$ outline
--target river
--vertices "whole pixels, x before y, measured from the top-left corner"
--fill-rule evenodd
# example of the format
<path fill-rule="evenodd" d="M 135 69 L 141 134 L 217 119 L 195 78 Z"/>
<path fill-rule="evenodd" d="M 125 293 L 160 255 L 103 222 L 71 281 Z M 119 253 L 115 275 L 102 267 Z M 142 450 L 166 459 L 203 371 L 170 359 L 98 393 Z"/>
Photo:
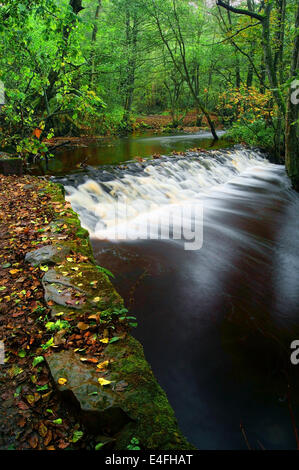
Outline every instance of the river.
<path fill-rule="evenodd" d="M 299 196 L 291 188 L 283 166 L 270 164 L 260 152 L 236 148 L 201 153 L 191 152 L 184 156 L 176 155 L 145 162 L 129 162 L 122 165 L 89 167 L 82 172 L 58 178 L 66 187 L 68 199 L 81 218 L 82 225 L 89 229 L 97 262 L 116 274 L 114 282 L 130 311 L 138 317 L 138 326 L 133 334 L 143 343 L 146 356 L 176 413 L 180 426 L 187 438 L 200 449 L 243 449 L 247 448 L 296 449 L 296 443 L 291 416 L 299 423 L 298 368 L 290 363 L 290 342 L 299 338 L 299 249 L 298 230 Z M 195 234 L 198 229 L 198 249 L 186 249 L 187 238 L 176 236 L 181 226 Z M 170 238 L 161 239 L 161 231 L 170 219 Z M 167 137 L 173 150 L 178 139 Z"/>
<path fill-rule="evenodd" d="M 107 164 L 116 164 L 127 161 L 136 157 L 143 158 L 148 158 L 155 154 L 169 154 L 173 151 L 184 151 L 189 148 L 198 147 L 205 149 L 212 148 L 222 148 L 227 147 L 232 144 L 222 136 L 226 133 L 220 129 L 218 132 L 219 140 L 214 143 L 211 133 L 203 131 L 195 134 L 158 135 L 152 132 L 138 133 L 121 137 L 108 137 L 100 139 L 92 144 L 84 147 L 65 148 L 59 149 L 55 157 L 50 160 L 48 171 L 42 162 L 43 172 L 53 175 L 65 175 L 82 171 L 81 163 L 94 167 Z M 35 173 L 39 174 L 40 168 Z"/>

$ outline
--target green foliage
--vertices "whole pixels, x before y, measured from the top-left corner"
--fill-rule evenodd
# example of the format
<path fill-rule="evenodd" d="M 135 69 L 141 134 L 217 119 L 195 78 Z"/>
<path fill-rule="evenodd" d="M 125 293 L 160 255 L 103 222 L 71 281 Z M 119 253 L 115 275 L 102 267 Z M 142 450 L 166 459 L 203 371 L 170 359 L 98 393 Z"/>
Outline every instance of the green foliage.
<path fill-rule="evenodd" d="M 79 441 L 83 436 L 83 431 L 77 430 L 76 431 L 75 430 L 72 438 L 72 442 L 75 443 Z"/>
<path fill-rule="evenodd" d="M 104 445 L 104 443 L 99 442 L 101 443 L 96 444 L 95 449 L 96 451 L 101 450 L 101 449 Z"/>
<path fill-rule="evenodd" d="M 253 132 L 252 143 L 256 143 L 255 128 L 259 131 L 258 139 L 269 146 L 273 125 L 271 113 L 264 128 L 263 96 L 266 100 L 267 110 L 274 107 L 276 90 L 285 100 L 289 87 L 289 67 L 295 30 L 294 23 L 295 1 L 287 0 L 284 40 L 283 59 L 279 65 L 279 2 L 273 4 L 270 20 L 270 40 L 273 57 L 277 63 L 278 89 L 273 88 L 265 71 L 262 30 L 258 23 L 252 25 L 251 17 L 232 13 L 228 21 L 223 10 L 205 2 L 182 0 L 102 0 L 100 10 L 98 0 L 85 0 L 82 9 L 76 9 L 75 2 L 68 0 L 6 0 L 0 8 L 0 79 L 5 83 L 6 101 L 0 112 L 0 147 L 14 150 L 23 156 L 43 158 L 47 153 L 47 146 L 42 140 L 59 135 L 114 134 L 147 127 L 136 122 L 136 115 L 157 113 L 171 116 L 170 128 L 181 126 L 185 112 L 192 109 L 201 121 L 200 103 L 208 111 L 218 113 L 229 126 L 239 118 L 239 114 L 246 114 L 246 122 L 234 125 L 232 132 L 240 140 L 249 140 L 250 128 Z M 236 100 L 232 103 L 222 97 L 227 90 L 234 90 Z M 250 113 L 249 99 L 253 99 L 259 112 Z M 262 15 L 265 11 L 265 5 L 261 3 L 253 5 Z M 248 133 L 244 128 L 248 124 Z"/>
<path fill-rule="evenodd" d="M 262 147 L 268 149 L 273 149 L 274 136 L 275 132 L 273 127 L 269 126 L 266 121 L 262 119 L 258 119 L 251 123 L 246 124 L 242 123 L 234 123 L 228 132 L 227 137 L 232 139 L 237 142 L 244 143 L 254 146 Z"/>
<path fill-rule="evenodd" d="M 129 313 L 127 309 L 123 307 L 121 308 L 114 307 L 108 309 L 101 312 L 100 321 L 100 322 L 105 323 L 113 323 L 113 320 L 117 319 L 118 321 L 122 322 L 126 322 L 133 328 L 137 327 L 138 325 L 137 321 L 135 316 L 131 316 L 127 314 Z"/>
<path fill-rule="evenodd" d="M 32 366 L 35 367 L 39 364 L 44 361 L 44 357 L 42 356 L 36 356 L 33 361 Z"/>
<path fill-rule="evenodd" d="M 84 79 L 78 84 L 79 71 L 85 60 L 81 48 L 81 42 L 84 37 L 84 29 L 79 17 L 68 2 L 45 1 L 30 2 L 31 6 L 27 11 L 26 5 L 11 1 L 7 2 L 4 26 L 0 32 L 1 49 L 0 66 L 0 79 L 5 83 L 6 103 L 1 112 L 0 123 L 2 130 L 0 137 L 0 146 L 13 148 L 19 153 L 26 155 L 31 154 L 35 155 L 47 152 L 47 147 L 37 138 L 33 136 L 33 131 L 38 128 L 42 131 L 42 138 L 50 138 L 57 129 L 58 121 L 65 120 L 68 126 L 82 127 L 91 120 L 100 116 L 105 105 L 103 101 L 89 86 Z"/>
<path fill-rule="evenodd" d="M 105 268 L 97 265 L 96 268 L 98 271 L 103 273 L 110 277 L 114 278 L 115 277 L 112 272 Z"/>
<path fill-rule="evenodd" d="M 127 447 L 128 450 L 141 450 L 140 446 L 139 445 L 139 440 L 137 438 L 133 437 L 130 442 L 130 443 Z"/>
<path fill-rule="evenodd" d="M 49 322 L 45 325 L 47 330 L 52 331 L 59 331 L 65 329 L 69 329 L 70 327 L 70 325 L 68 321 L 62 320 L 58 320 L 55 322 Z"/>
<path fill-rule="evenodd" d="M 54 345 L 54 339 L 52 336 L 46 343 L 41 345 L 41 347 L 43 350 L 47 350 L 48 349 Z"/>

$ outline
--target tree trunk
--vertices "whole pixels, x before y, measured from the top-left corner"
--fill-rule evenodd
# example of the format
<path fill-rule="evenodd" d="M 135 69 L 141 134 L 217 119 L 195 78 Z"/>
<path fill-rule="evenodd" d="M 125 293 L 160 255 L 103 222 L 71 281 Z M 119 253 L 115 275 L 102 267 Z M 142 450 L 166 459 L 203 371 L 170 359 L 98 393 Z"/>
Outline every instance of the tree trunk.
<path fill-rule="evenodd" d="M 287 172 L 292 182 L 293 187 L 299 192 L 299 126 L 298 122 L 299 116 L 299 82 L 296 78 L 296 75 L 299 68 L 299 4 L 298 6 L 295 23 L 295 37 L 291 73 L 293 80 L 289 94 L 287 106 L 286 120 L 285 147 L 285 159 Z"/>
<path fill-rule="evenodd" d="M 176 58 L 173 53 L 168 41 L 163 30 L 156 8 L 155 8 L 153 13 L 159 32 L 160 36 L 168 51 L 172 61 L 175 67 L 182 77 L 188 86 L 191 93 L 194 99 L 196 107 L 200 109 L 203 114 L 206 118 L 213 136 L 214 140 L 218 140 L 218 135 L 217 135 L 215 126 L 212 120 L 208 111 L 205 107 L 199 96 L 196 93 L 188 68 L 186 60 L 186 51 L 183 37 L 182 36 L 180 27 L 179 18 L 176 12 L 176 10 L 174 7 L 175 18 L 178 28 L 178 33 L 176 37 L 179 44 L 180 54 L 182 65 L 182 67 L 178 62 Z M 153 2 L 154 6 L 156 4 Z M 175 2 L 174 5 L 175 8 Z"/>
<path fill-rule="evenodd" d="M 133 15 L 132 26 L 131 25 L 131 16 L 129 11 L 127 11 L 126 26 L 126 38 L 128 50 L 128 57 L 126 74 L 125 91 L 125 98 L 124 107 L 125 111 L 124 120 L 128 122 L 129 120 L 132 107 L 135 84 L 136 65 L 137 59 L 137 52 L 138 28 L 138 22 L 136 14 Z"/>
<path fill-rule="evenodd" d="M 91 58 L 90 56 L 91 62 L 90 85 L 92 89 L 94 85 L 95 64 L 95 47 L 98 29 L 98 23 L 99 15 L 102 4 L 102 0 L 98 0 L 98 2 L 95 13 L 94 24 L 91 41 Z"/>

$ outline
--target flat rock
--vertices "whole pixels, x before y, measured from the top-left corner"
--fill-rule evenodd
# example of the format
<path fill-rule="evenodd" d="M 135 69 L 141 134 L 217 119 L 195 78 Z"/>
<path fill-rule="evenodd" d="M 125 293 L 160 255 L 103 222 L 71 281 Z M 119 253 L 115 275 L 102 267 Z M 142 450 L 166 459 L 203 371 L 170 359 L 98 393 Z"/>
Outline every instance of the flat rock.
<path fill-rule="evenodd" d="M 158 384 L 146 360 L 140 343 L 128 334 L 118 341 L 107 345 L 100 361 L 108 360 L 110 364 L 106 373 L 99 372 L 95 365 L 80 361 L 79 353 L 65 350 L 57 353 L 53 353 L 46 358 L 50 371 L 58 391 L 65 400 L 77 410 L 78 418 L 96 435 L 102 434 L 115 440 L 109 441 L 109 445 L 115 450 L 125 449 L 135 435 L 141 441 L 142 448 L 163 450 L 176 449 L 196 449 L 188 443 L 179 430 L 174 413 L 169 404 L 165 393 Z M 97 381 L 100 376 L 112 382 L 102 387 Z M 60 378 L 66 379 L 64 386 L 57 383 Z"/>
<path fill-rule="evenodd" d="M 61 306 L 70 307 L 74 309 L 81 309 L 84 304 L 83 299 L 85 295 L 83 291 L 71 283 L 70 279 L 58 273 L 54 269 L 50 269 L 44 276 L 42 282 L 44 290 L 44 297 L 46 302 L 54 303 Z"/>
<path fill-rule="evenodd" d="M 57 245 L 57 246 L 49 245 L 40 248 L 31 252 L 28 252 L 25 257 L 25 261 L 29 263 L 33 266 L 38 266 L 46 264 L 55 264 L 61 262 L 70 252 L 70 248 L 66 246 Z"/>
<path fill-rule="evenodd" d="M 122 406 L 121 397 L 118 393 L 114 392 L 111 385 L 105 386 L 101 386 L 98 382 L 98 378 L 102 376 L 95 367 L 81 362 L 77 354 L 72 351 L 61 351 L 46 358 L 52 377 L 59 392 L 65 400 L 75 407 L 83 424 L 89 428 L 92 432 L 97 433 L 103 432 L 106 434 L 113 435 L 121 430 L 131 420 Z M 58 383 L 58 378 L 65 378 L 67 381 L 63 386 Z"/>

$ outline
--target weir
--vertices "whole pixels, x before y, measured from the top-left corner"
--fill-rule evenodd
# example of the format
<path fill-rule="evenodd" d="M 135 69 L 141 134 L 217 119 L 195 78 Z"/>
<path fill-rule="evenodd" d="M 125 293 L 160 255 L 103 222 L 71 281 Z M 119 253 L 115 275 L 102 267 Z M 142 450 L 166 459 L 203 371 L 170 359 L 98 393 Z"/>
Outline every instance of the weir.
<path fill-rule="evenodd" d="M 134 231 L 138 227 L 144 227 L 151 222 L 153 232 L 157 223 L 169 218 L 170 211 L 175 219 L 178 214 L 183 212 L 182 207 L 190 205 L 199 206 L 204 195 L 213 188 L 225 183 L 249 167 L 270 165 L 259 151 L 237 150 L 212 151 L 203 155 L 192 151 L 186 156 L 163 157 L 159 160 L 142 163 L 129 163 L 115 167 L 110 167 L 108 171 L 101 168 L 95 169 L 91 168 L 85 175 L 80 174 L 71 176 L 71 184 L 65 177 L 59 180 L 64 183 L 68 194 L 67 198 L 71 203 L 74 210 L 79 213 L 82 224 L 89 231 L 91 235 L 99 239 L 114 239 L 116 232 L 115 223 L 118 227 L 118 239 L 122 239 L 121 233 L 134 237 Z M 135 236 L 146 237 L 147 233 L 146 228 L 143 234 L 138 232 Z M 174 230 L 179 229 L 174 219 Z"/>
<path fill-rule="evenodd" d="M 299 394 L 296 369 L 290 362 L 290 342 L 299 338 L 298 319 L 299 290 L 298 279 L 299 258 L 298 225 L 299 197 L 291 188 L 283 166 L 270 164 L 259 151 L 235 149 L 201 153 L 190 152 L 147 162 L 131 162 L 115 167 L 88 168 L 85 173 L 60 179 L 67 191 L 67 198 L 79 215 L 83 226 L 89 230 L 96 260 L 115 274 L 114 284 L 132 313 L 138 317 L 139 326 L 133 334 L 143 343 L 146 356 L 176 413 L 182 430 L 189 440 L 201 449 L 244 449 L 246 445 L 241 429 L 245 430 L 252 448 L 288 449 L 296 447 L 289 410 L 290 404 L 296 409 Z M 204 208 L 201 216 L 203 243 L 198 250 L 185 250 L 185 238 L 153 239 L 149 230 L 134 239 L 144 220 L 152 222 L 151 228 L 159 225 L 166 215 L 172 214 L 170 234 L 177 233 L 180 225 L 191 227 L 196 221 L 194 214 L 184 218 L 175 217 L 189 205 Z M 115 237 L 115 225 L 121 228 L 122 237 Z"/>

